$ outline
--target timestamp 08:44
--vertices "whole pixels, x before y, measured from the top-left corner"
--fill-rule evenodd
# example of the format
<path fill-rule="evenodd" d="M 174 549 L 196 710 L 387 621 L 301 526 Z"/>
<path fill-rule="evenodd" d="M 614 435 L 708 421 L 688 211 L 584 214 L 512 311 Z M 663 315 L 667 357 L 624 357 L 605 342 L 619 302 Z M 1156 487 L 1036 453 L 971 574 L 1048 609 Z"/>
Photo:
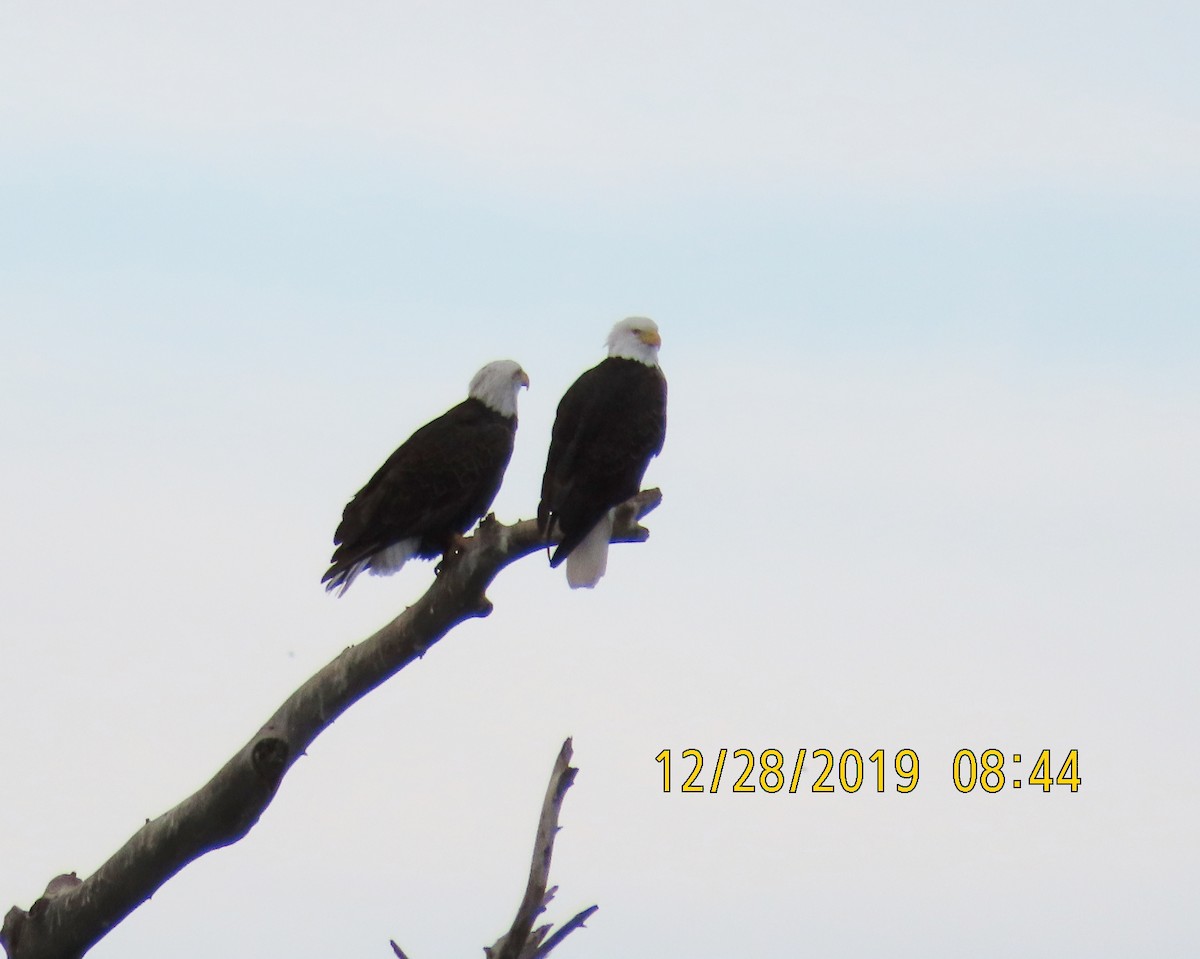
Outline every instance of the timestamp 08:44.
<path fill-rule="evenodd" d="M 798 749 L 794 758 L 773 747 L 757 752 L 747 748 L 733 749 L 723 748 L 708 752 L 708 761 L 700 749 L 690 748 L 680 751 L 674 769 L 672 749 L 662 749 L 654 759 L 662 766 L 663 792 L 716 793 L 724 787 L 732 793 L 798 793 L 807 767 L 813 778 L 811 784 L 805 783 L 813 793 L 856 793 L 865 788 L 883 794 L 890 783 L 898 794 L 912 793 L 920 782 L 921 765 L 916 751 L 906 747 L 889 755 L 882 747 L 864 756 L 859 749 L 845 749 L 838 755 L 828 749 Z M 1022 753 L 989 748 L 978 752 L 964 747 L 955 754 L 950 771 L 953 784 L 960 793 L 969 793 L 979 788 L 986 793 L 996 793 L 1006 789 L 1019 789 L 1026 784 L 1048 793 L 1055 785 L 1077 793 L 1080 783 L 1078 749 L 1069 749 L 1061 762 L 1052 764 L 1050 749 L 1041 749 L 1024 779 L 1019 774 L 1023 760 Z"/>

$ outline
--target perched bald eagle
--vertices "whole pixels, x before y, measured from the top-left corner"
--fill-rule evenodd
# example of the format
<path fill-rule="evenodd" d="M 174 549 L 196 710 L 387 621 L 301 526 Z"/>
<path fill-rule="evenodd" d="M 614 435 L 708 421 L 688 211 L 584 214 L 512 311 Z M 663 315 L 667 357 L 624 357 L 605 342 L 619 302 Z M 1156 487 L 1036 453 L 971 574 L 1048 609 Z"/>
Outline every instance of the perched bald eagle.
<path fill-rule="evenodd" d="M 412 556 L 431 559 L 451 549 L 457 539 L 484 515 L 497 493 L 513 450 L 517 419 L 517 397 L 520 387 L 529 385 L 528 376 L 516 362 L 503 360 L 487 364 L 471 380 L 467 399 L 419 429 L 395 451 L 347 505 L 334 537 L 332 564 L 322 578 L 327 590 L 342 594 L 364 569 L 377 576 L 395 573 Z"/>
<path fill-rule="evenodd" d="M 665 437 L 667 385 L 657 360 L 661 340 L 656 324 L 647 318 L 632 317 L 615 324 L 607 340 L 608 358 L 581 375 L 565 393 L 557 409 L 538 510 L 538 525 L 543 537 L 557 532 L 562 538 L 549 563 L 554 568 L 566 560 L 569 586 L 593 588 L 605 572 L 615 507 L 637 493 L 650 459 L 661 451 Z"/>

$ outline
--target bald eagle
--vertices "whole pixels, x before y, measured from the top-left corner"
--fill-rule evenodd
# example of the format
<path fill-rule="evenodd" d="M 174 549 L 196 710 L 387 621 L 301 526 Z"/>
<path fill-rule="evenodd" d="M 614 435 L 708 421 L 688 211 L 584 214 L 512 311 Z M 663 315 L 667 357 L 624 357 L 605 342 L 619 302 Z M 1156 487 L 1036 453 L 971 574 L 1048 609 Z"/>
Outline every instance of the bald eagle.
<path fill-rule="evenodd" d="M 332 564 L 322 578 L 327 590 L 343 594 L 362 571 L 384 576 L 395 572 L 412 556 L 431 559 L 447 551 L 485 513 L 497 493 L 513 450 L 517 419 L 517 391 L 529 385 L 529 377 L 515 361 L 503 360 L 486 364 L 471 380 L 467 399 L 419 429 L 395 451 L 347 505 L 334 537 Z"/>
<path fill-rule="evenodd" d="M 661 339 L 655 322 L 643 317 L 630 317 L 614 325 L 607 341 L 608 357 L 581 375 L 565 393 L 557 409 L 538 510 L 538 527 L 544 538 L 556 533 L 562 538 L 549 563 L 554 568 L 566 560 L 568 584 L 573 588 L 593 587 L 605 573 L 615 507 L 637 493 L 649 461 L 661 451 L 665 437 L 667 385 L 657 360 Z"/>

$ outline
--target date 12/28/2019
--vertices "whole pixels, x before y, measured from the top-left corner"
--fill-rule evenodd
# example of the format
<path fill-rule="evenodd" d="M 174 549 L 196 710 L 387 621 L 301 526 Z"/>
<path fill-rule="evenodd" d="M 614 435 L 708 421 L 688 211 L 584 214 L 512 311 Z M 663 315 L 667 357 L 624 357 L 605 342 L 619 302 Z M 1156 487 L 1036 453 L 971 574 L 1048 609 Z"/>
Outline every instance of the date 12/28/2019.
<path fill-rule="evenodd" d="M 921 765 L 915 749 L 902 748 L 890 756 L 880 747 L 865 757 L 859 749 L 844 749 L 838 757 L 830 749 L 798 750 L 793 761 L 778 749 L 770 748 L 758 752 L 745 748 L 731 750 L 722 746 L 711 763 L 706 763 L 704 752 L 693 747 L 678 752 L 678 773 L 683 777 L 677 788 L 680 793 L 717 793 L 723 785 L 732 793 L 798 793 L 806 766 L 815 776 L 811 785 L 812 793 L 857 792 L 865 786 L 883 794 L 891 781 L 897 793 L 913 793 L 920 780 Z M 952 783 L 960 793 L 969 793 L 978 788 L 987 794 L 1030 786 L 1049 793 L 1054 786 L 1076 793 L 1080 786 L 1078 749 L 1069 749 L 1060 761 L 1052 761 L 1050 749 L 1040 749 L 1031 765 L 1025 762 L 1023 753 L 990 748 L 978 752 L 965 747 L 955 754 L 950 770 Z M 662 765 L 663 793 L 673 791 L 672 750 L 665 747 L 654 759 Z"/>

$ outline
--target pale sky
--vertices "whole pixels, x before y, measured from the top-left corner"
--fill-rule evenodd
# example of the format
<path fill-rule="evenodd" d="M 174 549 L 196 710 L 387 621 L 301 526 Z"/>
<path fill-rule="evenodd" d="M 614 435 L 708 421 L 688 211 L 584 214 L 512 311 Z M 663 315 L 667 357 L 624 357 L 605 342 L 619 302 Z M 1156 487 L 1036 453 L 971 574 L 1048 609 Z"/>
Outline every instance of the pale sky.
<path fill-rule="evenodd" d="M 194 862 L 89 954 L 103 958 L 388 955 L 391 937 L 414 959 L 477 953 L 507 928 L 523 891 L 539 805 L 559 744 L 571 734 L 580 774 L 565 803 L 553 870 L 555 922 L 597 902 L 601 910 L 556 955 L 1096 956 L 1190 956 L 1200 831 L 1194 815 L 1200 559 L 1200 71 L 1194 52 L 1200 9 L 1187 3 L 811 4 L 183 4 L 65 2 L 0 8 L 0 579 L 0 771 L 0 909 L 30 905 L 58 872 L 91 873 L 138 828 L 204 783 L 304 678 L 414 601 L 433 578 L 427 562 L 329 598 L 319 586 L 343 504 L 403 438 L 461 398 L 479 365 L 510 356 L 530 372 L 514 458 L 494 509 L 505 522 L 533 515 L 554 407 L 573 378 L 600 359 L 611 323 L 634 312 L 658 321 L 671 393 L 667 446 L 646 477 L 665 491 L 647 545 L 615 547 L 599 588 L 575 593 L 536 556 L 507 569 L 490 590 L 494 615 L 461 627 L 318 738 L 248 839 Z M 886 752 L 886 791 L 812 793 L 819 765 L 809 758 L 796 793 L 733 795 L 730 758 L 718 793 L 680 794 L 685 748 L 702 750 L 706 784 L 719 749 L 813 750 Z M 957 750 L 1003 749 L 1009 779 L 1028 779 L 1038 753 L 1078 750 L 1081 787 L 958 793 L 950 775 Z M 919 786 L 902 796 L 889 763 L 905 747 L 920 756 Z M 655 755 L 670 748 L 675 774 L 668 794 Z"/>

